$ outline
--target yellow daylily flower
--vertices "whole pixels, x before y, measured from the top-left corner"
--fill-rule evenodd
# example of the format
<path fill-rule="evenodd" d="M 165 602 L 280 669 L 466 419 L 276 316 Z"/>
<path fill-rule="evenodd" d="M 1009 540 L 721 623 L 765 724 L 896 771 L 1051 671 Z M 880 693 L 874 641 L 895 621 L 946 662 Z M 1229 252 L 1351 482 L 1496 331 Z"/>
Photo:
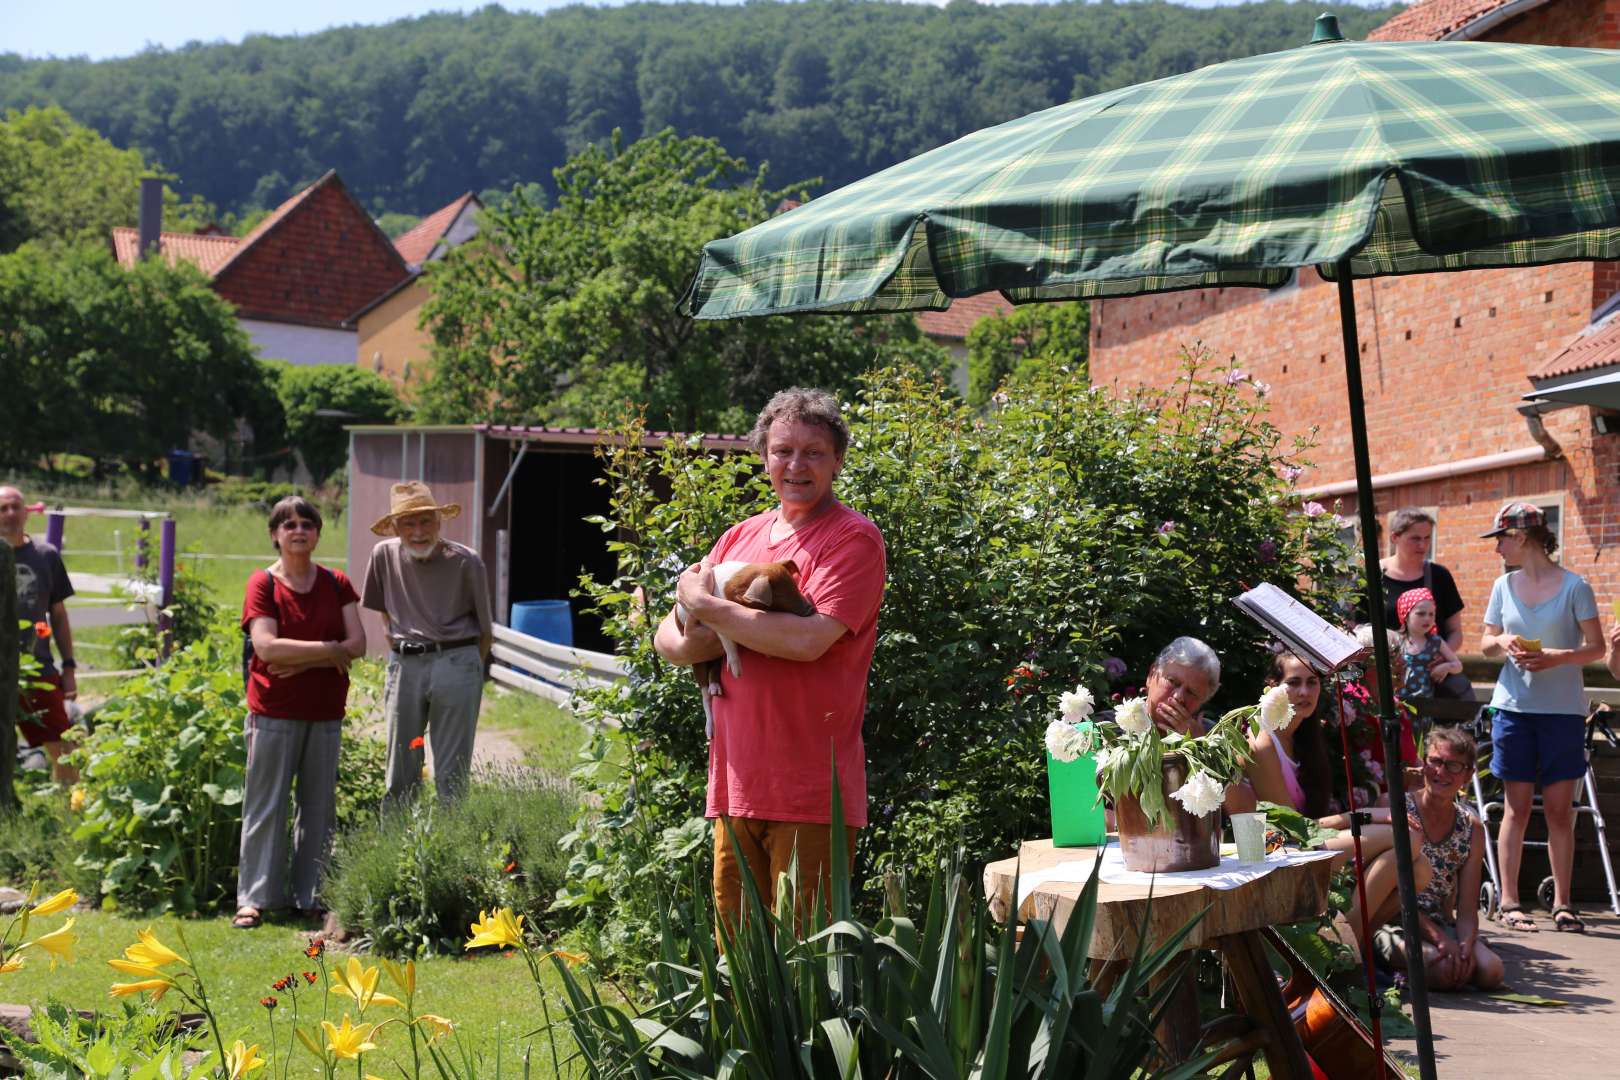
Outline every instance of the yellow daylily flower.
<path fill-rule="evenodd" d="M 246 1046 L 242 1040 L 237 1040 L 225 1056 L 226 1075 L 231 1080 L 242 1080 L 249 1072 L 262 1068 L 266 1065 L 266 1061 L 258 1056 L 259 1045 Z"/>
<path fill-rule="evenodd" d="M 63 962 L 73 962 L 72 950 L 79 937 L 71 931 L 76 920 L 70 918 L 58 929 L 35 940 L 33 944 L 49 953 L 51 957 L 51 970 L 54 970 L 59 959 Z"/>
<path fill-rule="evenodd" d="M 129 996 L 147 991 L 153 991 L 152 1002 L 160 1001 L 173 984 L 168 979 L 148 979 L 130 983 L 120 983 L 112 984 L 110 988 L 110 996 L 115 997 Z"/>
<path fill-rule="evenodd" d="M 344 1014 L 341 1028 L 328 1021 L 322 1021 L 322 1027 L 326 1035 L 327 1048 L 339 1058 L 353 1060 L 366 1051 L 376 1049 L 376 1044 L 367 1040 L 375 1029 L 375 1025 L 362 1023 L 357 1025 L 352 1024 L 349 1015 Z"/>
<path fill-rule="evenodd" d="M 30 909 L 30 915 L 35 916 L 46 916 L 56 914 L 72 907 L 79 902 L 79 894 L 70 887 L 39 903 Z"/>
<path fill-rule="evenodd" d="M 416 984 L 416 971 L 414 960 L 408 960 L 401 964 L 385 958 L 382 962 L 393 982 L 409 996 L 414 995 Z"/>
<path fill-rule="evenodd" d="M 584 954 L 570 952 L 565 950 L 557 949 L 551 951 L 550 955 L 555 956 L 563 960 L 568 966 L 573 967 L 586 963 L 590 958 Z"/>
<path fill-rule="evenodd" d="M 453 1030 L 453 1024 L 449 1019 L 435 1014 L 427 1013 L 422 1013 L 417 1018 L 415 1022 L 426 1026 L 430 1029 L 429 1040 L 449 1035 Z"/>
<path fill-rule="evenodd" d="M 159 968 L 171 963 L 187 963 L 180 955 L 161 943 L 149 928 L 138 932 L 139 943 L 127 947 L 124 952 L 125 958 L 133 962 Z"/>
<path fill-rule="evenodd" d="M 505 947 L 523 947 L 523 926 L 524 916 L 514 916 L 510 908 L 497 908 L 493 913 L 480 912 L 480 919 L 472 924 L 473 937 L 464 945 L 467 950 L 491 945 Z"/>
<path fill-rule="evenodd" d="M 145 978 L 166 978 L 165 974 L 158 968 L 150 965 L 119 958 L 107 960 L 108 965 L 120 972 Z"/>
<path fill-rule="evenodd" d="M 14 955 L 0 964 L 0 974 L 8 974 L 20 970 L 24 965 L 24 961 Z"/>
<path fill-rule="evenodd" d="M 333 984 L 329 992 L 354 998 L 361 1014 L 372 1004 L 400 1006 L 401 1002 L 389 995 L 377 993 L 376 989 L 381 973 L 379 967 L 364 968 L 357 957 L 350 956 L 346 970 L 343 966 L 335 966 L 332 970 Z"/>
<path fill-rule="evenodd" d="M 86 798 L 86 793 L 82 787 L 75 787 L 71 790 L 69 807 L 71 812 L 76 813 L 82 811 Z"/>

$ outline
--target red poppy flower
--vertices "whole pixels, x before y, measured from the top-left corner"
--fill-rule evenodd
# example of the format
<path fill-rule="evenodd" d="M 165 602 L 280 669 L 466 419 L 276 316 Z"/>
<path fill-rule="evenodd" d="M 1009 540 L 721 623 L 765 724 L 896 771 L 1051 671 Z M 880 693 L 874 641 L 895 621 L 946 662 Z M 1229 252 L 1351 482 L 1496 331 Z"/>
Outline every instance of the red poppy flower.
<path fill-rule="evenodd" d="M 260 1004 L 267 1009 L 273 1010 L 278 1004 L 277 999 L 273 996 L 267 996 L 264 998 L 260 999 Z"/>
<path fill-rule="evenodd" d="M 420 749 L 424 747 L 425 743 L 425 737 L 419 736 L 410 741 L 409 748 L 414 749 Z"/>
<path fill-rule="evenodd" d="M 52 633 L 50 625 L 45 621 L 41 620 L 34 623 L 34 631 L 38 639 L 47 639 L 51 637 Z"/>

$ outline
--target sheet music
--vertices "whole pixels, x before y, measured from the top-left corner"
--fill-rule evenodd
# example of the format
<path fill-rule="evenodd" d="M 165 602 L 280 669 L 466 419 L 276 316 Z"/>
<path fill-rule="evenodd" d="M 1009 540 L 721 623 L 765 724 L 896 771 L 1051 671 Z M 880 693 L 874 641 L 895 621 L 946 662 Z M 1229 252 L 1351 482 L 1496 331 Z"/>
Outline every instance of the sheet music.
<path fill-rule="evenodd" d="M 1336 670 L 1354 659 L 1364 651 L 1355 638 L 1333 626 L 1275 585 L 1264 583 L 1238 597 L 1236 602 L 1241 608 L 1284 639 L 1286 644 L 1303 650 L 1329 670 Z"/>

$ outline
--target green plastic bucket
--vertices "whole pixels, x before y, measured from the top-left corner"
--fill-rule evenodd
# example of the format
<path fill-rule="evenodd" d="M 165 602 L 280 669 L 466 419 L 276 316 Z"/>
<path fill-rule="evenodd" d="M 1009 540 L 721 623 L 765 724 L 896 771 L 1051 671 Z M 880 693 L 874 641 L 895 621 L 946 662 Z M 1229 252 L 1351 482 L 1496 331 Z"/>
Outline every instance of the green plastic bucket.
<path fill-rule="evenodd" d="M 1058 847 L 1093 846 L 1102 844 L 1107 836 L 1104 809 L 1098 798 L 1095 758 L 1089 754 L 1082 755 L 1071 762 L 1058 761 L 1048 754 L 1047 759 L 1053 843 Z"/>

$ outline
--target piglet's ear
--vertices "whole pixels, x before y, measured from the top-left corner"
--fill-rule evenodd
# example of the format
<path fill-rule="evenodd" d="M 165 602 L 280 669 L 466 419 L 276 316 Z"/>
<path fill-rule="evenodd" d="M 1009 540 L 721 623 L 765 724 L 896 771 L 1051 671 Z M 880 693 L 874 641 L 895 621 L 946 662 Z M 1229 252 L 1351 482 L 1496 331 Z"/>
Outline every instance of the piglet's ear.
<path fill-rule="evenodd" d="M 767 608 L 771 605 L 773 592 L 769 578 L 762 574 L 753 579 L 746 588 L 744 593 L 745 599 L 761 608 Z"/>

